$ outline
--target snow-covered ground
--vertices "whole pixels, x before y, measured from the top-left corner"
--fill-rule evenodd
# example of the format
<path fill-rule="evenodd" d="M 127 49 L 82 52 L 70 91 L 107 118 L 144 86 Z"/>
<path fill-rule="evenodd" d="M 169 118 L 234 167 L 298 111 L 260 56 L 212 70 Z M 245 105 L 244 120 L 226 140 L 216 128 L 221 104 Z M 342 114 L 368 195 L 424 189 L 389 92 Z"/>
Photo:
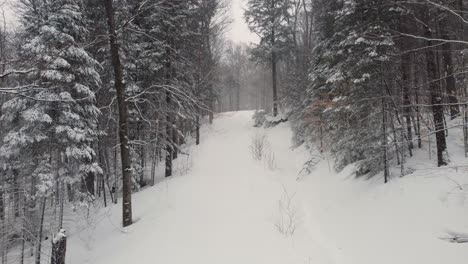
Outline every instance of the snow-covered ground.
<path fill-rule="evenodd" d="M 120 205 L 100 210 L 99 214 L 88 222 L 93 226 L 84 230 L 85 224 L 70 231 L 67 254 L 67 263 L 118 264 L 123 263 L 202 264 L 326 264 L 330 263 L 347 264 L 411 264 L 467 263 L 468 259 L 468 244 L 453 244 L 440 239 L 449 230 L 468 231 L 468 208 L 465 203 L 465 185 L 468 181 L 466 168 L 462 167 L 438 170 L 430 163 L 417 162 L 422 150 L 408 164 L 415 172 L 403 178 L 394 177 L 389 184 L 383 185 L 380 176 L 369 180 L 352 178 L 352 165 L 340 173 L 333 172 L 331 160 L 323 159 L 310 174 L 297 178 L 303 166 L 309 158 L 309 151 L 303 147 L 291 149 L 291 132 L 287 123 L 267 129 L 253 127 L 252 112 L 218 114 L 213 125 L 203 127 L 202 144 L 192 150 L 191 168 L 186 175 L 173 177 L 134 195 L 134 225 L 124 229 L 120 227 Z M 251 153 L 252 138 L 262 138 L 263 134 L 266 138 L 264 158 L 260 161 L 255 160 Z M 454 165 L 462 166 L 462 157 L 452 159 Z M 449 147 L 460 148 L 455 138 Z M 282 233 L 278 229 L 289 229 Z"/>

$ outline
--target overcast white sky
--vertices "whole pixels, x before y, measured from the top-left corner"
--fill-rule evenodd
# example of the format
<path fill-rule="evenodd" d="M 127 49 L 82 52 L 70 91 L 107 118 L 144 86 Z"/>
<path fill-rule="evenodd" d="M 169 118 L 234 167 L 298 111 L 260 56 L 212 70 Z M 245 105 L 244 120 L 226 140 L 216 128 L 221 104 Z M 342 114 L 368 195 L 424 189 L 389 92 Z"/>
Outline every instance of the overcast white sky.
<path fill-rule="evenodd" d="M 17 0 L 0 0 L 0 7 L 2 12 L 2 9 L 5 13 L 5 16 L 7 23 L 8 26 L 12 26 L 13 22 L 15 19 L 15 15 L 12 8 L 13 3 Z M 1 17 L 0 21 L 3 22 L 3 17 Z"/>
<path fill-rule="evenodd" d="M 231 16 L 233 21 L 230 29 L 227 33 L 227 37 L 236 42 L 241 42 L 248 43 L 252 42 L 257 44 L 259 40 L 255 34 L 251 33 L 246 24 L 243 15 L 247 0 L 231 0 Z"/>
<path fill-rule="evenodd" d="M 244 10 L 245 5 L 247 0 L 227 0 L 231 2 L 231 8 L 230 12 L 232 20 L 232 23 L 226 35 L 228 38 L 235 42 L 243 42 L 247 44 L 252 43 L 250 42 L 258 43 L 258 38 L 255 34 L 251 33 L 246 24 L 243 16 Z M 0 0 L 0 6 L 5 12 L 7 23 L 9 25 L 11 25 L 15 19 L 15 14 L 11 7 L 16 0 Z"/>

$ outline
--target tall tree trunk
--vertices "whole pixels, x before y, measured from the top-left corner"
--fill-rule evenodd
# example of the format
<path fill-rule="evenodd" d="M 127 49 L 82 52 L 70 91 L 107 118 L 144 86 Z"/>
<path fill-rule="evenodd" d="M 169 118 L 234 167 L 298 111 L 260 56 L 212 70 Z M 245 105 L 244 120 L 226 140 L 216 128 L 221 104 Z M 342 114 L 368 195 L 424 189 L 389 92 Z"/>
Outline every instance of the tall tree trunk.
<path fill-rule="evenodd" d="M 419 73 L 420 73 L 419 66 L 416 67 L 418 67 L 416 72 L 418 73 L 416 77 L 415 75 L 415 82 L 416 85 L 415 90 L 415 101 L 416 105 L 415 109 L 416 113 L 416 119 L 417 125 L 416 127 L 418 139 L 418 148 L 421 149 L 422 147 L 421 128 L 420 114 L 419 99 L 419 95 L 420 85 L 425 82 L 421 81 L 418 81 L 422 78 Z"/>
<path fill-rule="evenodd" d="M 465 157 L 468 157 L 468 105 L 464 103 L 463 108 L 463 121 L 464 143 L 464 147 Z M 463 80 L 462 84 L 463 86 L 462 93 L 466 99 L 467 95 L 468 97 L 467 88 L 467 74 L 463 74 Z M 463 0 L 459 0 L 458 2 L 459 14 L 462 18 L 465 18 L 465 11 L 464 2 Z M 466 25 L 464 21 L 460 21 L 460 25 L 462 34 L 461 40 L 465 41 L 466 39 Z M 463 69 L 466 69 L 467 59 L 466 53 L 464 52 L 463 51 L 462 64 Z"/>
<path fill-rule="evenodd" d="M 27 195 L 23 194 L 23 198 L 22 217 L 21 223 L 22 227 L 21 234 L 21 239 L 20 258 L 20 264 L 24 264 L 25 256 L 25 249 L 27 236 L 26 235 L 26 228 L 27 224 L 26 217 L 26 196 Z"/>
<path fill-rule="evenodd" d="M 65 199 L 65 189 L 64 184 L 62 181 L 60 184 L 59 202 L 58 200 L 60 208 L 59 209 L 59 219 L 58 224 L 60 230 L 63 226 L 64 207 Z"/>
<path fill-rule="evenodd" d="M 172 144 L 173 136 L 172 138 L 173 130 L 173 126 L 172 128 L 173 123 L 170 111 L 172 102 L 171 101 L 171 96 L 168 90 L 166 93 L 166 112 L 167 110 L 166 117 L 166 132 L 165 136 L 166 140 L 166 146 L 165 169 L 165 177 L 169 177 L 172 176 L 172 165 L 173 155 L 174 149 Z M 165 74 L 165 81 L 167 85 L 170 85 L 172 76 L 171 75 L 171 70 L 172 66 L 171 59 L 171 51 L 169 47 L 167 47 L 166 50 Z"/>
<path fill-rule="evenodd" d="M 13 170 L 14 192 L 13 196 L 14 200 L 14 214 L 15 218 L 17 218 L 21 215 L 20 212 L 20 197 L 21 189 L 20 184 L 18 180 L 19 176 L 18 170 L 15 169 Z"/>
<path fill-rule="evenodd" d="M 5 184 L 4 176 L 3 175 L 1 179 L 2 181 L 2 185 L 0 187 L 0 221 L 6 220 L 5 219 L 5 200 L 4 196 L 5 196 L 4 192 Z"/>
<path fill-rule="evenodd" d="M 384 165 L 384 183 L 388 183 L 389 173 L 388 163 L 387 152 L 387 140 L 388 142 L 387 135 L 387 124 L 386 115 L 385 98 L 382 98 L 382 151 L 383 155 L 382 157 L 382 161 Z"/>
<path fill-rule="evenodd" d="M 214 110 L 215 112 L 214 105 L 214 94 L 213 85 L 211 84 L 209 84 L 209 92 L 210 96 L 209 101 L 209 124 L 213 124 L 214 116 Z"/>
<path fill-rule="evenodd" d="M 240 83 L 235 86 L 237 86 L 236 93 L 236 110 L 239 111 L 240 111 L 241 107 L 240 101 L 241 95 L 240 96 L 241 88 L 241 87 Z M 240 74 L 239 73 L 238 77 L 239 75 L 239 83 L 241 78 Z"/>
<path fill-rule="evenodd" d="M 276 53 L 274 50 L 274 43 L 275 41 L 274 30 L 272 30 L 272 40 L 273 48 L 271 56 L 272 72 L 272 82 L 273 102 L 273 116 L 275 116 L 276 117 L 278 113 L 278 107 L 277 88 L 277 68 Z"/>
<path fill-rule="evenodd" d="M 167 114 L 166 119 L 166 136 L 165 134 L 166 140 L 166 146 L 165 167 L 165 177 L 169 177 L 172 176 L 172 168 L 173 152 L 173 148 L 171 144 L 172 139 L 171 135 L 173 130 L 172 129 L 171 125 L 172 121 L 171 122 L 170 114 Z M 169 105 L 170 101 L 170 100 L 169 96 L 167 96 L 167 102 Z"/>
<path fill-rule="evenodd" d="M 196 115 L 196 119 L 195 123 L 196 122 L 195 126 L 196 134 L 196 145 L 199 145 L 200 143 L 200 115 L 198 114 Z"/>
<path fill-rule="evenodd" d="M 172 126 L 172 132 L 173 150 L 173 159 L 177 159 L 178 155 L 179 143 L 177 120 L 177 116 L 174 116 Z"/>
<path fill-rule="evenodd" d="M 407 140 L 410 156 L 412 156 L 412 149 L 414 148 L 413 143 L 413 135 L 412 131 L 411 118 L 412 112 L 411 103 L 409 95 L 410 87 L 410 68 L 411 58 L 409 53 L 405 53 L 402 57 L 402 85 L 403 98 L 404 116 L 406 127 L 407 133 L 406 131 Z"/>
<path fill-rule="evenodd" d="M 36 243 L 37 243 L 36 248 L 35 264 L 41 264 L 41 257 L 42 243 L 42 239 L 44 220 L 45 216 L 46 200 L 48 198 L 44 197 L 42 202 L 41 205 L 41 216 L 40 221 L 39 230 Z"/>
<path fill-rule="evenodd" d="M 433 48 L 433 42 L 429 39 L 432 39 L 432 33 L 430 28 L 426 26 L 424 35 L 427 40 L 425 52 L 426 56 L 426 64 L 428 76 L 432 107 L 433 118 L 435 129 L 437 153 L 438 167 L 443 166 L 448 164 L 444 157 L 447 147 L 446 142 L 444 120 L 444 113 L 442 103 L 442 95 L 440 91 L 439 83 L 437 79 L 437 68 L 435 59 L 436 59 Z M 429 19 L 426 19 L 426 24 L 428 24 Z"/>
<path fill-rule="evenodd" d="M 119 112 L 119 132 L 121 156 L 122 178 L 122 210 L 123 226 L 125 227 L 132 224 L 132 207 L 131 200 L 132 182 L 131 159 L 130 161 L 128 130 L 128 107 L 125 92 L 125 84 L 123 80 L 123 70 L 119 53 L 119 46 L 115 29 L 114 13 L 113 6 L 113 0 L 105 0 L 105 5 L 109 34 L 109 42 L 113 67 L 114 69 L 115 87 L 117 95 L 117 99 Z"/>
<path fill-rule="evenodd" d="M 442 46 L 442 51 L 443 67 L 445 75 L 446 87 L 446 91 L 448 95 L 448 99 L 451 119 L 455 118 L 461 113 L 457 104 L 458 102 L 456 95 L 456 79 L 454 75 L 454 65 L 452 57 L 452 44 L 449 42 L 444 42 Z M 439 25 L 441 29 L 442 35 L 441 33 L 441 38 L 446 40 L 450 40 L 449 31 L 448 33 L 449 27 L 447 17 L 441 19 Z"/>
<path fill-rule="evenodd" d="M 459 116 L 460 112 L 456 95 L 456 80 L 454 76 L 454 66 L 452 58 L 451 50 L 452 45 L 447 41 L 442 47 L 443 50 L 442 57 L 443 55 L 445 74 L 446 86 L 446 90 L 448 95 L 448 99 L 450 106 L 449 105 L 450 112 L 450 116 L 452 120 L 458 116 Z M 446 35 L 441 37 L 448 40 L 448 35 Z"/>

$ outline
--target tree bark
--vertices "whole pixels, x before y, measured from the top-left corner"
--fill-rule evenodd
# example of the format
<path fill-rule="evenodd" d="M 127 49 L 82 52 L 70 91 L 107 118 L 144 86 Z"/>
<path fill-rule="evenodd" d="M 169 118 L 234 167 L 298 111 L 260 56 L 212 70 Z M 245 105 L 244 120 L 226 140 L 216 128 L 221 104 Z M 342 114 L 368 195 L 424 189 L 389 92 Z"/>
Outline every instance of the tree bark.
<path fill-rule="evenodd" d="M 199 145 L 200 143 L 200 116 L 201 115 L 197 114 L 196 119 L 195 130 L 196 128 L 196 145 Z"/>
<path fill-rule="evenodd" d="M 404 117 L 406 125 L 406 129 L 408 148 L 411 157 L 412 155 L 412 149 L 414 148 L 413 141 L 413 137 L 411 121 L 411 117 L 412 113 L 411 108 L 411 103 L 409 95 L 410 87 L 410 68 L 411 58 L 409 53 L 405 53 L 402 57 L 402 82 L 403 97 Z"/>
<path fill-rule="evenodd" d="M 271 44 L 272 52 L 271 50 L 272 81 L 273 102 L 273 116 L 277 116 L 278 112 L 278 108 L 277 87 L 277 61 L 275 49 L 275 40 L 276 40 L 274 24 L 274 20 L 276 19 L 272 18 L 272 23 L 271 40 Z M 275 0 L 272 0 L 272 6 L 271 4 L 272 10 L 275 6 Z"/>
<path fill-rule="evenodd" d="M 387 126 L 386 113 L 385 102 L 385 98 L 382 98 L 382 146 L 383 160 L 382 160 L 384 164 L 384 183 L 388 183 L 389 173 L 388 163 L 387 152 Z"/>
<path fill-rule="evenodd" d="M 447 91 L 450 112 L 450 116 L 452 120 L 458 116 L 459 116 L 460 112 L 459 106 L 457 105 L 458 101 L 456 95 L 457 91 L 456 90 L 456 79 L 454 75 L 454 65 L 452 57 L 452 44 L 448 41 L 443 43 L 442 48 L 443 70 L 444 68 L 446 87 L 446 93 Z M 441 38 L 446 40 L 450 40 L 448 29 L 449 25 L 448 26 L 447 16 L 441 20 L 439 25 L 441 29 L 442 35 L 441 33 Z"/>
<path fill-rule="evenodd" d="M 426 59 L 426 67 L 428 75 L 432 107 L 433 118 L 435 129 L 437 153 L 438 167 L 447 165 L 444 155 L 447 147 L 445 133 L 444 119 L 444 115 L 442 103 L 442 95 L 440 92 L 440 87 L 438 86 L 437 75 L 437 69 L 433 47 L 432 38 L 432 33 L 430 28 L 426 26 L 424 36 L 428 39 L 426 44 L 427 48 L 425 49 Z M 430 21 L 427 18 L 426 21 Z"/>
<path fill-rule="evenodd" d="M 445 76 L 446 84 L 446 89 L 448 96 L 449 106 L 450 112 L 450 116 L 452 120 L 458 116 L 459 116 L 460 112 L 459 108 L 457 104 L 458 102 L 456 95 L 456 80 L 454 76 L 454 66 L 451 51 L 453 46 L 449 42 L 445 42 L 442 47 L 443 50 L 442 55 L 444 63 Z M 444 39 L 448 39 L 448 35 L 443 35 L 442 38 Z"/>
<path fill-rule="evenodd" d="M 178 129 L 177 122 L 177 117 L 176 115 L 173 119 L 172 128 L 172 132 L 173 150 L 173 160 L 177 159 L 178 155 L 179 143 Z"/>
<path fill-rule="evenodd" d="M 170 111 L 171 105 L 171 96 L 168 90 L 166 93 L 166 136 L 165 134 L 166 142 L 166 146 L 165 169 L 165 177 L 168 177 L 172 176 L 172 165 L 173 155 L 174 149 L 171 143 L 173 138 L 172 137 L 173 131 L 172 124 L 172 120 Z M 171 80 L 172 76 L 171 75 L 171 67 L 172 69 L 171 60 L 171 52 L 170 47 L 166 48 L 165 77 L 166 85 L 170 85 Z"/>
<path fill-rule="evenodd" d="M 41 216 L 39 228 L 38 235 L 36 243 L 37 243 L 36 249 L 35 264 L 41 264 L 41 255 L 42 237 L 44 221 L 46 204 L 46 197 L 44 197 L 42 202 L 41 205 Z"/>
<path fill-rule="evenodd" d="M 105 0 L 105 5 L 109 34 L 109 40 L 112 63 L 114 69 L 115 87 L 117 95 L 117 99 L 119 112 L 119 132 L 121 156 L 122 178 L 122 191 L 123 195 L 122 202 L 122 218 L 123 218 L 122 222 L 124 227 L 128 226 L 132 224 L 132 206 L 131 201 L 132 175 L 129 149 L 128 126 L 128 107 L 125 92 L 125 84 L 123 78 L 123 70 L 119 53 L 119 46 L 115 29 L 114 13 L 113 6 L 113 0 Z"/>
<path fill-rule="evenodd" d="M 51 260 L 51 264 L 65 264 L 65 262 L 67 239 L 65 235 L 64 234 L 65 230 L 60 230 L 59 234 L 53 239 L 52 244 Z"/>

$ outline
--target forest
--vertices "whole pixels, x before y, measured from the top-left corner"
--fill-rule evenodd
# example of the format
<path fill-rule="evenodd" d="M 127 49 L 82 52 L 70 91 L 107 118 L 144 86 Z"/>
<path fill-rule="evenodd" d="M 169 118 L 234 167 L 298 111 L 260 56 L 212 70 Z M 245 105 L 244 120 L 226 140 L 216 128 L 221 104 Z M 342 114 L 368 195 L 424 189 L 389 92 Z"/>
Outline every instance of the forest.
<path fill-rule="evenodd" d="M 134 213 L 135 201 L 133 196 L 190 172 L 193 154 L 202 155 L 204 140 L 209 144 L 219 114 L 251 110 L 256 128 L 267 129 L 288 123 L 292 131 L 291 135 L 277 140 L 296 148 L 307 146 L 308 158 L 302 162 L 304 169 L 311 174 L 318 163 L 316 157 L 326 158 L 332 170 L 339 173 L 354 165 L 353 178 L 386 184 L 412 174 L 418 170 L 463 170 L 467 165 L 457 161 L 468 158 L 468 30 L 468 0 L 243 0 L 243 22 L 258 39 L 258 43 L 244 43 L 225 37 L 233 21 L 231 9 L 235 1 L 223 0 L 0 0 L 0 9 L 10 4 L 17 18 L 13 24 L 0 11 L 0 263 L 65 264 L 66 233 L 74 221 L 89 227 L 105 208 L 119 208 L 119 226 L 124 229 L 140 224 Z M 274 157 L 272 144 L 271 153 L 263 157 L 271 170 L 281 158 Z M 263 148 L 265 138 L 256 136 L 251 143 Z M 411 159 L 427 163 L 424 168 L 414 169 Z M 468 238 L 452 234 L 454 242 L 467 242 Z M 218 154 L 229 160 L 230 146 Z M 457 183 L 461 191 L 466 185 Z"/>

